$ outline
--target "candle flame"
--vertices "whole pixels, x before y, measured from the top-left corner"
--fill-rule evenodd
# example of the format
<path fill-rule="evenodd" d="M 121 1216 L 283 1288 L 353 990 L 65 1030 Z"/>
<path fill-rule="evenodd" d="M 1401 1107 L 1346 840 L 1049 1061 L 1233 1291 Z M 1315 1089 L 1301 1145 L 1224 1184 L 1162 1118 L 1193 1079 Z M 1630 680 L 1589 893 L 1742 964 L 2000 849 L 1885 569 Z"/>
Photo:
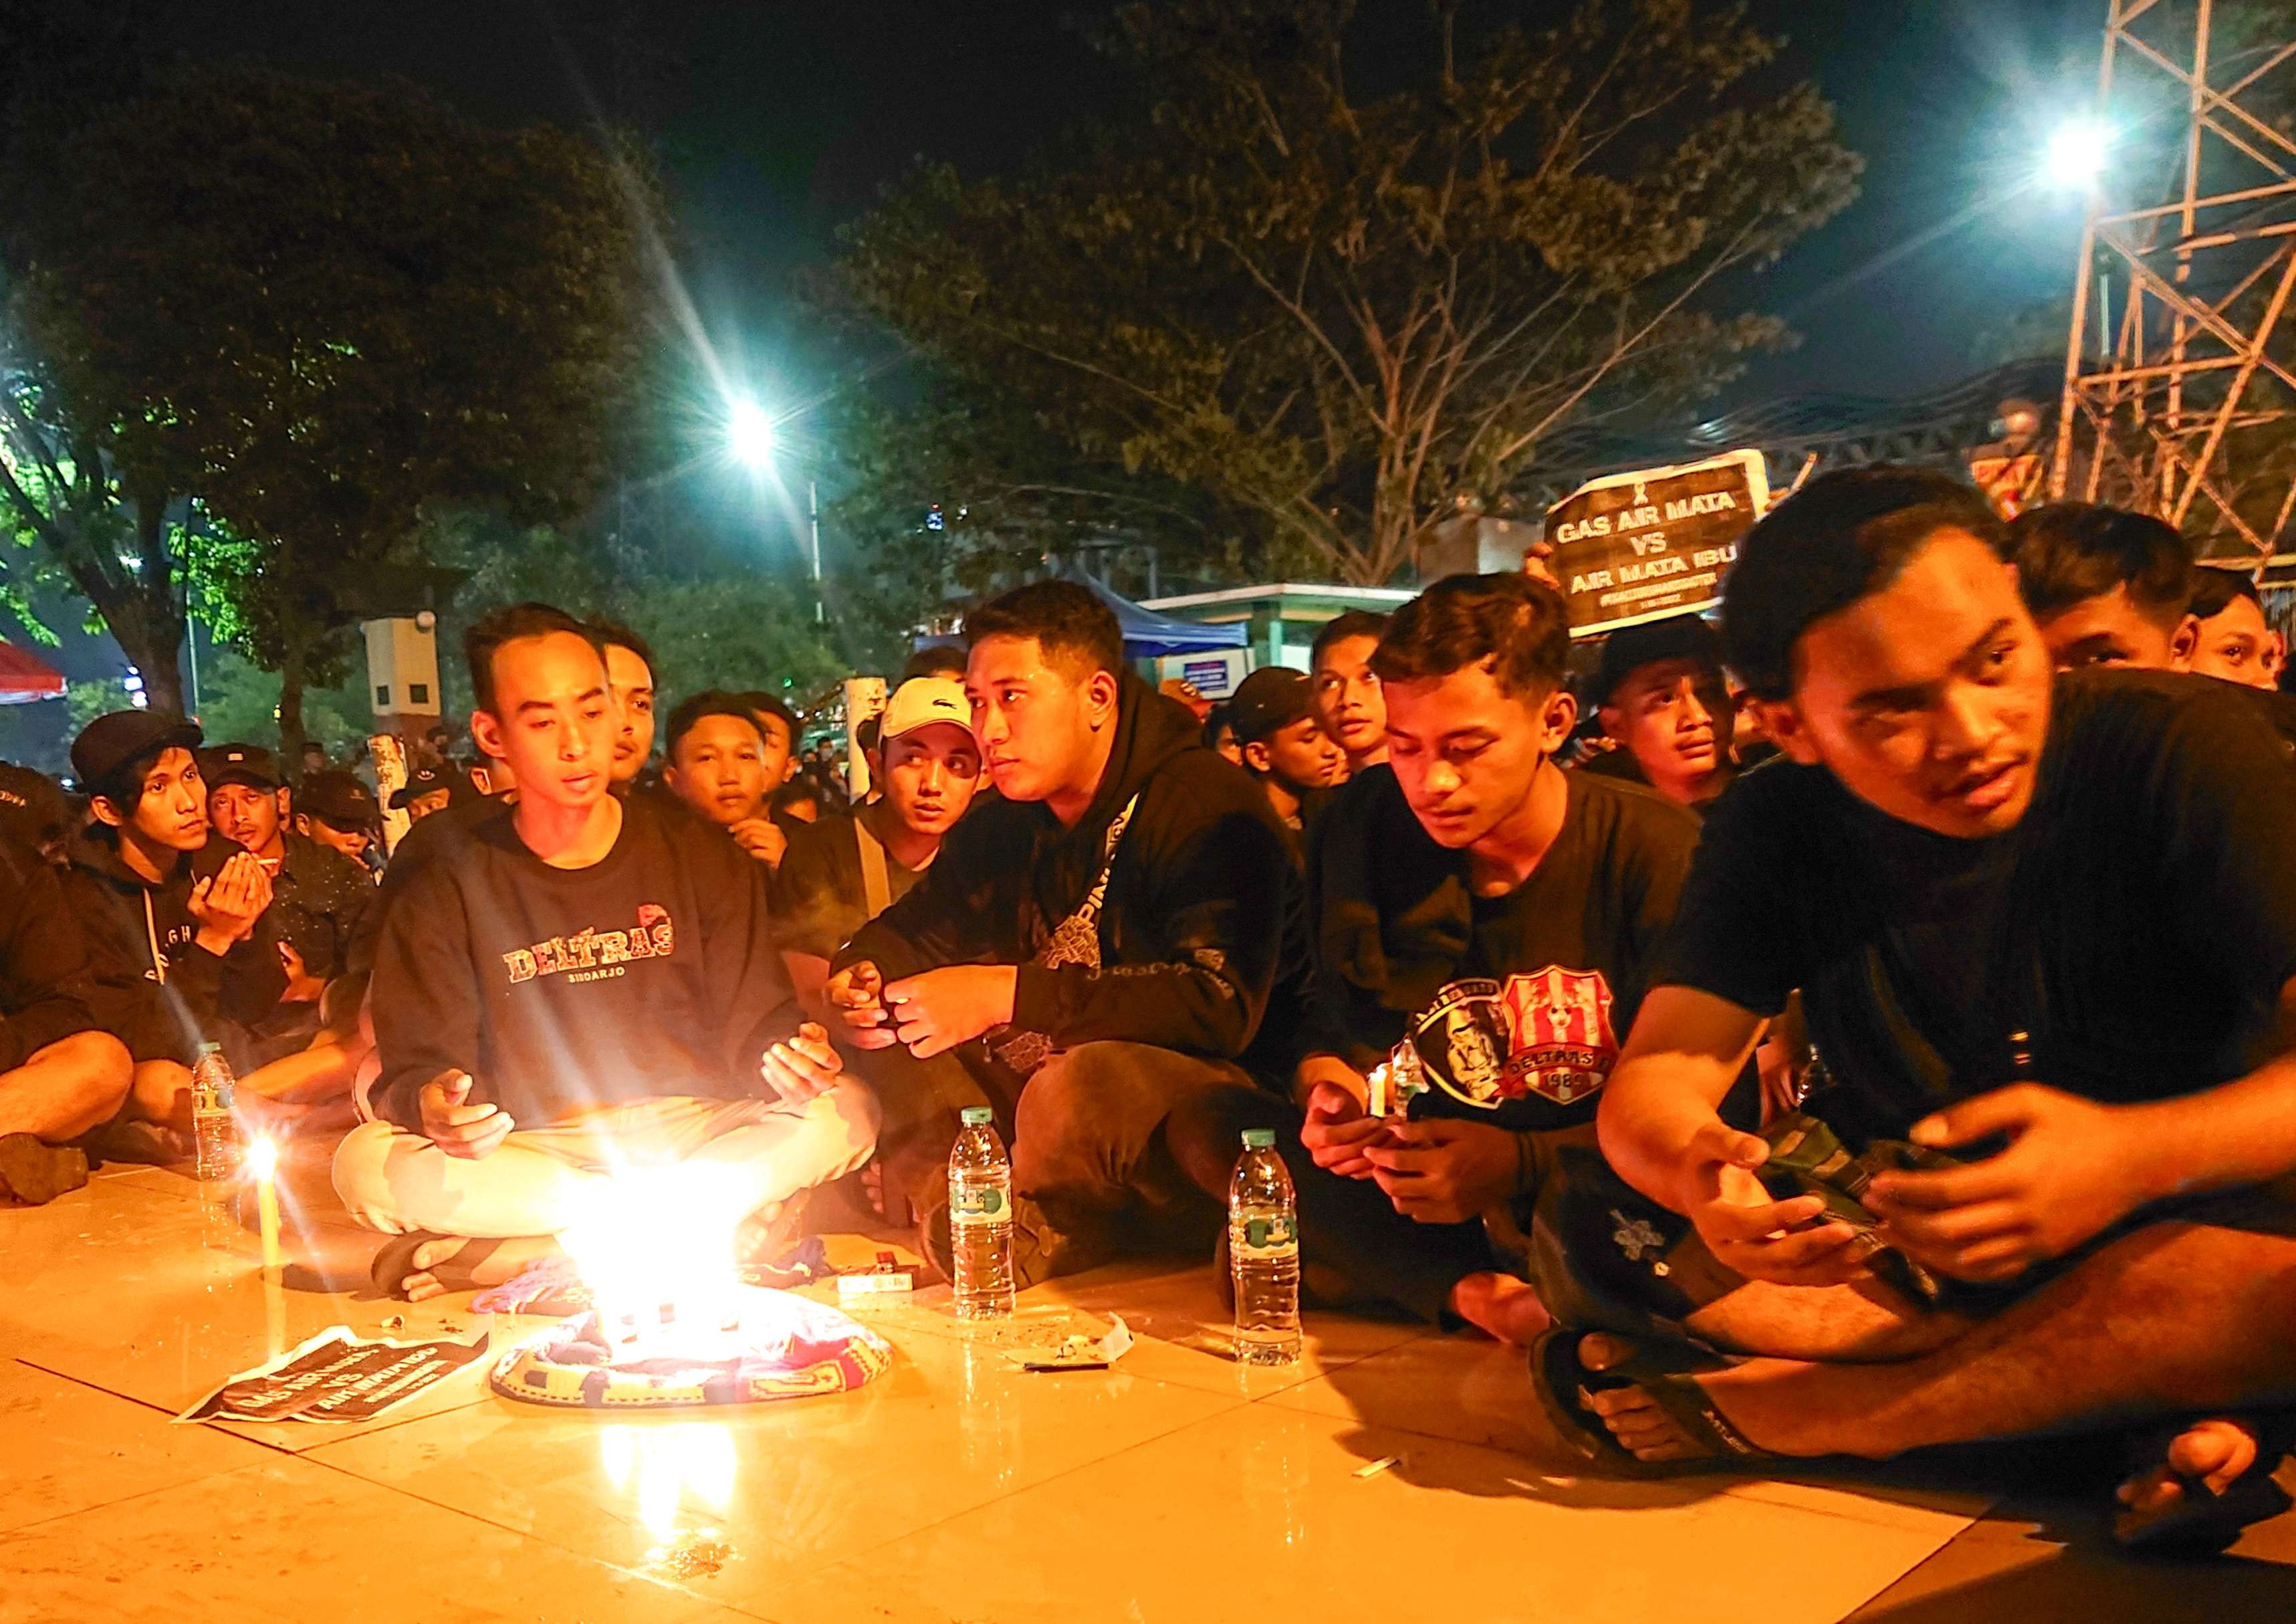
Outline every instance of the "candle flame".
<path fill-rule="evenodd" d="M 243 1164 L 250 1174 L 259 1182 L 267 1182 L 275 1179 L 279 1152 L 275 1143 L 266 1136 L 257 1136 L 248 1143 L 243 1152 Z"/>
<path fill-rule="evenodd" d="M 736 1232 L 747 1212 L 751 1193 L 744 1179 L 729 1169 L 693 1161 L 673 1167 L 620 1167 L 602 1180 L 576 1222 L 558 1237 L 594 1297 L 601 1333 L 619 1357 L 639 1357 L 674 1340 L 678 1352 L 699 1353 L 738 1325 L 743 1292 L 735 1251 Z"/>

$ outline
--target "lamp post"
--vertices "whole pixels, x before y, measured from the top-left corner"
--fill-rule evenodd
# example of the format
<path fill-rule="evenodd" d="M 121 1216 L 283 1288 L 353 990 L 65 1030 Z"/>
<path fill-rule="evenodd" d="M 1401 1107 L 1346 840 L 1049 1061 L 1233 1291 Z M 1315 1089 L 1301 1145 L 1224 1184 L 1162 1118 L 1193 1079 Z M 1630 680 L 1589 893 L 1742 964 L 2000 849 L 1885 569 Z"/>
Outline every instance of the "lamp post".
<path fill-rule="evenodd" d="M 753 472 L 762 473 L 771 466 L 779 442 L 775 422 L 754 400 L 736 400 L 729 410 L 726 426 L 726 444 L 733 456 Z M 816 624 L 826 621 L 823 593 L 817 482 L 809 472 L 807 483 L 808 525 L 808 551 Z"/>

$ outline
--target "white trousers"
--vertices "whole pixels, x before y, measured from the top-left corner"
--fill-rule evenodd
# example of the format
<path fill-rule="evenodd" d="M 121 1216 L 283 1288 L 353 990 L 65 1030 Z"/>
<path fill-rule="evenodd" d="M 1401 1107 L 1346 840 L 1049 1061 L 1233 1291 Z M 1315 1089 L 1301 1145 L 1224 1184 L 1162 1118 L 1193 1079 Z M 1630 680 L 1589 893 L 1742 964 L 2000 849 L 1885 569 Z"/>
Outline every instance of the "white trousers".
<path fill-rule="evenodd" d="M 875 1098 L 866 1086 L 849 1076 L 810 1102 L 794 1105 L 776 1099 L 652 1098 L 607 1108 L 565 1124 L 512 1131 L 493 1152 L 479 1161 L 447 1156 L 428 1139 L 388 1122 L 370 1120 L 353 1130 L 339 1147 L 332 1169 L 335 1188 L 356 1221 L 390 1234 L 420 1230 L 472 1238 L 555 1235 L 578 1224 L 613 1165 L 712 1164 L 736 1177 L 751 1212 L 847 1174 L 865 1162 L 873 1149 L 879 1117 Z"/>

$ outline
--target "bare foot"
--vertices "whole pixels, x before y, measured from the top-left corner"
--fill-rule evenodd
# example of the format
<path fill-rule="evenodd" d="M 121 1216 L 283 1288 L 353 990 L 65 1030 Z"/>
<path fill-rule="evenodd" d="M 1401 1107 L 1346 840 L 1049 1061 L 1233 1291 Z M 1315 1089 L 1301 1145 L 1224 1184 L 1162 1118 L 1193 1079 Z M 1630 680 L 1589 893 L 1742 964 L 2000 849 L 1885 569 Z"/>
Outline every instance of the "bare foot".
<path fill-rule="evenodd" d="M 2198 1478 L 2212 1494 L 2220 1495 L 2257 1464 L 2259 1444 L 2251 1424 L 2235 1418 L 2214 1418 L 2195 1423 L 2171 1441 L 2165 1463 L 2120 1485 L 2117 1498 L 2133 1513 L 2147 1515 L 2170 1509 L 2182 1500 L 2186 1491 L 2179 1478 Z"/>
<path fill-rule="evenodd" d="M 462 1237 L 447 1237 L 418 1246 L 412 1258 L 414 1267 L 405 1277 L 400 1290 L 406 1300 L 414 1303 L 453 1292 L 488 1288 L 506 1283 L 529 1265 L 558 1251 L 554 1236 L 507 1238 L 471 1267 L 453 1267 L 471 1241 Z"/>
<path fill-rule="evenodd" d="M 1495 1270 L 1468 1275 L 1456 1284 L 1451 1296 L 1451 1308 L 1463 1319 L 1503 1343 L 1526 1348 L 1553 1325 L 1553 1318 L 1529 1282 Z"/>
<path fill-rule="evenodd" d="M 1687 1434 L 1652 1395 L 1639 1386 L 1623 1386 L 1599 1391 L 1580 1390 L 1579 1401 L 1600 1417 L 1620 1445 L 1640 1460 L 1650 1463 L 1716 1458 L 1716 1450 Z M 1597 1332 L 1582 1337 L 1578 1349 L 1579 1362 L 1589 1371 L 1609 1370 L 1631 1359 L 1638 1349 L 1630 1339 Z M 1745 1430 L 1718 1396 L 1717 1388 L 1725 1384 L 1701 1379 L 1699 1385 L 1724 1418 L 1744 1437 Z M 1748 1441 L 1762 1450 L 1772 1448 L 1762 1438 L 1748 1436 Z"/>

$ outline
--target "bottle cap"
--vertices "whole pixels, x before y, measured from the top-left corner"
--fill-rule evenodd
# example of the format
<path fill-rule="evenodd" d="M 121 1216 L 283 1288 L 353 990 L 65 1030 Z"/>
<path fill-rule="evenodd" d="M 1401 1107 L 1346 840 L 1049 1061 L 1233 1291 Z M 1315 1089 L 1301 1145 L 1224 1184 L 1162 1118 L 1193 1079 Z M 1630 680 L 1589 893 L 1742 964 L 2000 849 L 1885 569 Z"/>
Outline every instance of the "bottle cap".
<path fill-rule="evenodd" d="M 1271 1149 L 1275 1143 L 1274 1129 L 1263 1128 L 1244 1128 L 1242 1137 L 1245 1149 Z"/>
<path fill-rule="evenodd" d="M 986 1106 L 969 1106 L 962 1109 L 961 1120 L 965 1127 L 993 1124 L 994 1112 L 992 1108 Z"/>
<path fill-rule="evenodd" d="M 210 1040 L 201 1042 L 198 1046 L 197 1054 L 202 1057 L 213 1054 L 220 1054 L 222 1046 L 217 1042 Z"/>

